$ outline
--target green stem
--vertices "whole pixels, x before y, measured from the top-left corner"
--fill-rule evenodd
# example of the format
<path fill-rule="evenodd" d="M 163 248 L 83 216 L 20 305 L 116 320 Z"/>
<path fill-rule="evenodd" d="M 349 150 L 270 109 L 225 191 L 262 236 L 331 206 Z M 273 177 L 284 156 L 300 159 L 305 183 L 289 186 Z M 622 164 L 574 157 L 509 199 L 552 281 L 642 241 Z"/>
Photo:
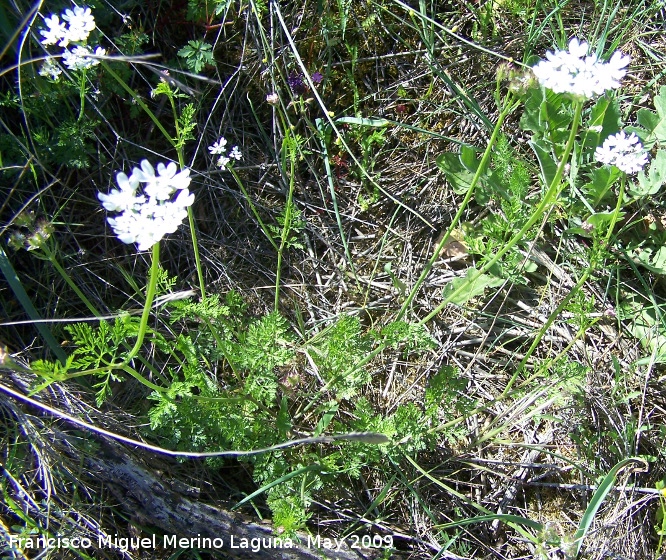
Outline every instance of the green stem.
<path fill-rule="evenodd" d="M 452 232 L 454 231 L 460 221 L 467 206 L 481 177 L 485 171 L 489 162 L 494 145 L 500 133 L 502 124 L 506 118 L 518 105 L 518 103 L 511 104 L 507 103 L 499 116 L 498 121 L 494 129 L 485 151 L 465 196 L 452 222 L 434 251 L 432 256 L 426 264 L 421 274 L 403 304 L 395 320 L 400 320 L 404 315 L 411 304 L 418 291 L 430 272 L 442 249 L 448 241 Z"/>
<path fill-rule="evenodd" d="M 175 144 L 173 139 L 152 111 L 148 107 L 140 97 L 116 72 L 114 72 L 106 62 L 102 60 L 101 63 L 105 70 L 107 72 L 116 80 L 123 89 L 127 92 L 149 117 L 169 142 L 172 147 Z"/>
<path fill-rule="evenodd" d="M 86 68 L 82 68 L 80 75 L 80 82 L 79 86 L 80 90 L 79 92 L 80 96 L 80 107 L 78 119 L 80 121 L 84 118 L 85 102 L 85 96 L 86 86 L 85 88 L 86 80 Z"/>
<path fill-rule="evenodd" d="M 201 296 L 202 301 L 205 299 L 206 295 L 204 278 L 201 264 L 201 260 L 198 245 L 198 241 L 196 233 L 194 217 L 192 208 L 190 205 L 187 209 L 191 238 L 195 259 L 195 263 Z"/>
<path fill-rule="evenodd" d="M 54 253 L 47 243 L 41 247 L 50 262 L 65 281 L 77 295 L 91 313 L 96 317 L 101 317 L 101 314 L 74 282 L 57 260 Z"/>
<path fill-rule="evenodd" d="M 281 239 L 277 254 L 276 281 L 275 288 L 274 309 L 277 314 L 279 310 L 279 296 L 281 276 L 281 270 L 283 255 L 291 229 L 291 220 L 293 200 L 294 184 L 294 171 L 296 154 L 292 152 L 288 156 L 291 164 L 290 168 L 288 198 L 286 202 L 284 222 L 281 234 Z"/>
<path fill-rule="evenodd" d="M 242 192 L 248 204 L 260 227 L 273 247 L 277 252 L 279 248 L 272 236 L 269 228 L 264 223 L 251 199 L 240 178 L 232 166 L 225 169 L 231 173 Z"/>
<path fill-rule="evenodd" d="M 152 264 L 146 294 L 146 299 L 135 344 L 123 362 L 119 367 L 122 369 L 138 354 L 146 334 L 148 321 L 150 314 L 152 305 L 155 295 L 159 269 L 159 242 L 153 245 L 152 254 Z"/>
<path fill-rule="evenodd" d="M 563 154 L 554 177 L 541 202 L 530 218 L 524 225 L 493 258 L 489 261 L 475 274 L 453 291 L 430 313 L 419 321 L 419 325 L 425 324 L 440 313 L 442 309 L 477 281 L 479 277 L 489 270 L 508 252 L 518 243 L 524 239 L 525 235 L 545 213 L 556 200 L 566 185 L 562 180 L 565 167 L 571 154 L 579 126 L 583 105 L 582 101 L 576 101 L 571 131 Z"/>
<path fill-rule="evenodd" d="M 505 396 L 511 388 L 522 371 L 543 337 L 568 304 L 571 299 L 583 286 L 589 277 L 596 269 L 596 258 L 586 268 L 581 277 L 550 315 L 539 331 L 508 383 L 502 395 Z M 619 218 L 623 203 L 626 176 L 623 176 L 621 180 L 620 189 L 617 203 L 605 236 L 604 245 L 608 246 L 612 233 Z"/>
<path fill-rule="evenodd" d="M 194 216 L 192 206 L 187 207 L 188 222 L 190 227 L 190 233 L 194 255 L 200 292 L 202 301 L 205 300 L 206 294 L 205 284 L 201 262 L 200 253 L 198 245 L 198 238 L 196 232 Z M 176 135 L 173 144 L 176 150 L 180 168 L 181 170 L 185 169 L 185 165 L 183 147 L 185 140 L 182 136 L 182 132 L 179 125 L 179 121 L 173 93 L 169 87 L 169 92 L 167 95 L 171 105 L 175 128 Z"/>

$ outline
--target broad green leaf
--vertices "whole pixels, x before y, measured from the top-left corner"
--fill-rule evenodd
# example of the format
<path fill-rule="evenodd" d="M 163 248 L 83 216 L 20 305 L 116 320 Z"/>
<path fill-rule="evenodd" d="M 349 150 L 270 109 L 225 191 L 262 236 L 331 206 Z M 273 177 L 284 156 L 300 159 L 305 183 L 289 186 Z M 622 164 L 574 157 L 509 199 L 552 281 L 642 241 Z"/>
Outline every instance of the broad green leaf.
<path fill-rule="evenodd" d="M 651 247 L 645 249 L 641 249 L 636 256 L 636 260 L 647 269 L 660 274 L 666 274 L 666 247 L 662 246 L 655 250 Z"/>
<path fill-rule="evenodd" d="M 573 115 L 568 104 L 564 104 L 562 96 L 551 91 L 532 89 L 525 103 L 525 111 L 519 125 L 524 130 L 533 132 L 533 139 L 545 139 L 556 146 L 566 144 Z"/>
<path fill-rule="evenodd" d="M 482 274 L 477 277 L 478 271 L 474 268 L 470 268 L 464 277 L 455 278 L 443 289 L 443 297 L 450 303 L 461 306 L 471 299 L 483 295 L 486 289 L 500 286 L 504 283 L 503 279 L 487 274 Z"/>
<path fill-rule="evenodd" d="M 446 176 L 456 194 L 466 194 L 472 185 L 472 181 L 480 165 L 480 161 L 477 157 L 478 150 L 472 146 L 462 145 L 460 154 L 450 153 L 444 153 L 437 157 L 436 163 Z M 493 193 L 506 197 L 506 193 L 493 172 L 486 169 L 482 174 L 476 186 L 475 199 L 480 204 L 486 204 Z"/>
<path fill-rule="evenodd" d="M 606 228 L 610 223 L 615 215 L 615 211 L 608 211 L 606 212 L 597 212 L 588 217 L 586 221 L 593 226 L 598 230 L 602 228 Z M 625 213 L 620 211 L 618 215 L 618 220 L 622 219 Z"/>
<path fill-rule="evenodd" d="M 595 167 L 589 175 L 591 182 L 584 185 L 583 188 L 584 193 L 587 195 L 589 204 L 594 208 L 604 199 L 613 185 L 620 175 L 620 170 L 614 166 L 602 166 L 600 167 Z"/>
<path fill-rule="evenodd" d="M 475 173 L 479 167 L 480 161 L 477 157 L 478 150 L 472 146 L 466 145 L 462 145 L 459 158 L 462 164 L 471 172 Z"/>
<path fill-rule="evenodd" d="M 647 172 L 645 171 L 638 175 L 638 186 L 635 185 L 629 189 L 629 194 L 637 198 L 656 194 L 666 182 L 666 150 L 660 149 L 651 163 Z"/>
<path fill-rule="evenodd" d="M 470 187 L 474 176 L 474 172 L 472 172 L 461 162 L 460 155 L 455 153 L 442 153 L 437 157 L 436 162 L 439 168 L 445 173 L 446 177 L 456 194 L 465 194 Z"/>
<path fill-rule="evenodd" d="M 550 186 L 557 172 L 557 163 L 553 158 L 545 140 L 541 139 L 529 141 L 529 143 L 536 155 L 539 162 L 540 167 L 543 180 L 546 187 Z"/>
<path fill-rule="evenodd" d="M 319 421 L 316 427 L 313 435 L 316 437 L 320 436 L 328 426 L 337 413 L 339 404 L 335 401 L 331 401 L 324 406 L 324 412 Z"/>
<path fill-rule="evenodd" d="M 583 148 L 584 152 L 589 150 L 591 158 L 596 147 L 600 146 L 607 137 L 618 132 L 620 128 L 619 125 L 621 117 L 617 101 L 605 96 L 601 96 L 592 108 L 587 125 L 587 130 L 584 137 Z"/>
<path fill-rule="evenodd" d="M 626 128 L 626 132 L 634 132 L 641 140 L 644 146 L 651 147 L 655 142 L 666 143 L 666 86 L 661 86 L 659 95 L 655 97 L 654 102 L 656 113 L 647 109 L 640 109 L 637 113 L 637 121 L 639 126 Z"/>

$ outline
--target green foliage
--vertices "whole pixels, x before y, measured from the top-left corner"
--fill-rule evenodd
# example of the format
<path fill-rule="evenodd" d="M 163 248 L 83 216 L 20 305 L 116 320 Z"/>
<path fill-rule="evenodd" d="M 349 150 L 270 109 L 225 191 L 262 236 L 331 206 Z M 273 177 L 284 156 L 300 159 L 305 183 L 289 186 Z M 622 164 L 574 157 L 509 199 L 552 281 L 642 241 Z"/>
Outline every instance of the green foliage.
<path fill-rule="evenodd" d="M 58 165 L 64 165 L 71 168 L 80 169 L 88 168 L 96 155 L 92 146 L 89 142 L 95 138 L 95 129 L 100 122 L 93 119 L 75 119 L 63 121 L 56 129 L 52 135 L 46 127 L 35 132 L 34 139 L 47 156 L 49 160 Z"/>
<path fill-rule="evenodd" d="M 276 219 L 277 225 L 270 224 L 266 225 L 273 235 L 275 239 L 279 240 L 284 249 L 304 249 L 303 243 L 301 242 L 302 234 L 308 224 L 303 217 L 301 210 L 294 205 L 293 201 L 288 201 L 287 203 Z"/>
<path fill-rule="evenodd" d="M 194 22 L 205 21 L 211 21 L 214 16 L 218 16 L 225 12 L 232 4 L 233 0 L 188 0 L 187 13 L 187 19 Z"/>
<path fill-rule="evenodd" d="M 238 367 L 242 368 L 246 371 L 245 386 L 245 392 L 250 395 L 256 400 L 267 405 L 275 404 L 277 385 L 276 367 L 285 365 L 293 359 L 292 338 L 286 320 L 276 313 L 272 313 L 252 323 L 247 331 L 239 334 L 237 343 L 232 344 L 227 348 L 228 356 L 233 356 Z"/>
<path fill-rule="evenodd" d="M 390 347 L 398 347 L 402 344 L 407 352 L 422 351 L 427 349 L 436 347 L 436 343 L 427 331 L 424 325 L 420 324 L 409 323 L 404 321 L 393 321 L 380 330 L 379 337 Z"/>
<path fill-rule="evenodd" d="M 149 37 L 140 26 L 136 29 L 132 29 L 127 33 L 121 35 L 115 39 L 116 42 L 121 52 L 127 56 L 131 56 L 142 53 L 144 46 L 149 42 Z"/>
<path fill-rule="evenodd" d="M 197 73 L 199 73 L 205 66 L 214 64 L 212 45 L 199 40 L 190 40 L 187 45 L 178 51 L 178 55 L 185 59 L 185 63 L 188 69 Z"/>
<path fill-rule="evenodd" d="M 65 327 L 72 339 L 72 343 L 75 347 L 71 354 L 74 358 L 74 367 L 84 370 L 101 367 L 123 361 L 126 353 L 124 346 L 127 339 L 137 335 L 139 322 L 137 317 L 125 315 L 116 318 L 112 325 L 106 321 L 100 321 L 99 326 L 94 327 L 86 323 L 76 323 Z"/>
<path fill-rule="evenodd" d="M 192 104 L 188 104 L 183 109 L 181 114 L 177 119 L 177 137 L 175 140 L 175 145 L 176 149 L 182 148 L 188 140 L 194 140 L 195 138 L 193 132 L 197 125 L 195 117 L 196 117 L 196 107 Z"/>
<path fill-rule="evenodd" d="M 362 334 L 360 321 L 357 317 L 343 316 L 340 320 L 328 329 L 325 336 L 312 348 L 312 357 L 323 379 L 329 384 L 331 389 L 338 398 L 342 400 L 351 398 L 357 394 L 360 388 L 370 380 L 370 372 L 362 368 L 356 368 L 357 364 L 372 350 L 372 338 L 367 334 Z"/>
<path fill-rule="evenodd" d="M 662 86 L 659 91 L 659 94 L 654 98 L 654 102 L 656 111 L 652 111 L 647 109 L 639 109 L 637 113 L 637 120 L 638 126 L 625 128 L 628 133 L 635 132 L 645 146 L 649 149 L 656 143 L 662 144 L 666 144 L 666 86 Z"/>
<path fill-rule="evenodd" d="M 638 185 L 633 185 L 629 192 L 629 194 L 637 198 L 641 198 L 653 195 L 659 192 L 666 183 L 666 150 L 659 149 L 647 172 L 643 172 L 638 175 Z"/>
<path fill-rule="evenodd" d="M 459 154 L 453 153 L 443 153 L 438 156 L 436 162 L 457 194 L 466 194 L 472 185 L 473 178 L 477 172 L 481 162 L 477 156 L 478 150 L 472 146 L 462 145 Z M 498 192 L 503 188 L 492 170 L 484 169 L 475 188 L 474 194 L 476 201 L 480 204 L 486 204 L 489 200 L 493 191 Z"/>
<path fill-rule="evenodd" d="M 451 304 L 462 306 L 472 299 L 484 294 L 487 288 L 497 287 L 505 283 L 502 278 L 488 274 L 479 274 L 477 269 L 470 267 L 462 277 L 456 277 L 448 283 L 442 292 L 442 297 Z"/>

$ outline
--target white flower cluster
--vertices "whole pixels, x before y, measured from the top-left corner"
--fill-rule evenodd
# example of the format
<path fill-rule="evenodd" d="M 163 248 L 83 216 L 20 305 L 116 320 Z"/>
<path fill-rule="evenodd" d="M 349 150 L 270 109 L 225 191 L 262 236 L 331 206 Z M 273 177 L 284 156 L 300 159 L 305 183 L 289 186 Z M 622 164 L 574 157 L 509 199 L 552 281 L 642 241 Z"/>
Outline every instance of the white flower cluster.
<path fill-rule="evenodd" d="M 169 233 L 174 233 L 187 215 L 187 209 L 194 201 L 194 194 L 190 193 L 188 188 L 191 181 L 189 168 L 177 173 L 177 165 L 173 161 L 166 166 L 160 162 L 157 166 L 157 176 L 151 163 L 147 159 L 140 163 L 141 169 L 135 167 L 129 177 L 124 172 L 119 172 L 116 177 L 119 189 L 112 189 L 109 194 L 98 193 L 98 197 L 106 210 L 113 212 L 121 212 L 119 216 L 107 218 L 109 223 L 121 242 L 129 244 L 137 243 L 139 251 L 147 250 Z M 140 183 L 144 183 L 143 194 L 137 195 Z M 177 190 L 179 194 L 171 201 L 172 196 Z"/>
<path fill-rule="evenodd" d="M 633 133 L 628 136 L 622 131 L 614 135 L 609 136 L 604 142 L 602 146 L 598 147 L 595 152 L 595 158 L 598 162 L 616 166 L 622 171 L 628 174 L 638 173 L 646 164 L 648 160 L 648 155 L 643 149 L 638 137 Z"/>
<path fill-rule="evenodd" d="M 238 146 L 233 146 L 229 153 L 225 155 L 226 149 L 227 141 L 223 136 L 220 139 L 210 146 L 208 148 L 212 156 L 213 155 L 219 155 L 216 165 L 221 168 L 225 168 L 232 158 L 239 161 L 242 159 L 242 154 Z"/>
<path fill-rule="evenodd" d="M 106 55 L 106 50 L 98 46 L 94 50 L 84 45 L 79 44 L 71 50 L 67 48 L 70 43 L 86 43 L 90 33 L 96 27 L 95 20 L 90 8 L 76 6 L 72 9 L 66 9 L 61 15 L 63 22 L 58 15 L 52 15 L 44 19 L 47 29 L 41 29 L 40 33 L 43 37 L 41 41 L 44 46 L 57 44 L 65 49 L 62 53 L 63 63 L 71 70 L 78 70 L 88 68 L 99 64 L 99 60 L 89 55 L 102 56 Z M 40 70 L 40 75 L 50 77 L 55 80 L 62 72 L 52 58 L 48 58 Z"/>
<path fill-rule="evenodd" d="M 542 61 L 532 68 L 534 74 L 542 85 L 556 93 L 567 93 L 588 99 L 620 86 L 620 81 L 626 74 L 626 67 L 630 61 L 630 57 L 623 54 L 619 51 L 615 52 L 608 62 L 601 62 L 595 54 L 588 55 L 589 44 L 585 42 L 581 42 L 576 38 L 571 38 L 568 51 L 547 52 L 546 56 L 547 60 Z"/>

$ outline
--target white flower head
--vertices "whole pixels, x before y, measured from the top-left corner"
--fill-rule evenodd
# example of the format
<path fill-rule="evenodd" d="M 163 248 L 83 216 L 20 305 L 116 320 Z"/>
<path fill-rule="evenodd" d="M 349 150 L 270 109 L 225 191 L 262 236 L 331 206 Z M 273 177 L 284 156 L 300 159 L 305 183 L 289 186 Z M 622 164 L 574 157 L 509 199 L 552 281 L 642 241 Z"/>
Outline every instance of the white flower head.
<path fill-rule="evenodd" d="M 62 15 L 62 19 L 69 23 L 66 34 L 60 46 L 66 47 L 69 42 L 82 42 L 86 41 L 91 31 L 95 29 L 95 20 L 89 7 L 81 7 L 75 6 L 73 10 L 67 9 Z"/>
<path fill-rule="evenodd" d="M 86 46 L 77 46 L 71 52 L 66 48 L 62 55 L 64 64 L 71 70 L 77 70 L 86 69 L 99 64 L 99 60 L 90 57 L 90 55 L 99 56 L 103 56 L 106 54 L 106 50 L 98 46 L 93 54 Z"/>
<path fill-rule="evenodd" d="M 233 147 L 229 154 L 229 158 L 239 161 L 242 159 L 242 154 L 238 146 L 233 146 Z"/>
<path fill-rule="evenodd" d="M 126 210 L 131 210 L 136 208 L 145 202 L 145 196 L 135 196 L 139 185 L 138 179 L 133 173 L 129 178 L 125 173 L 121 172 L 117 174 L 116 179 L 120 189 L 112 189 L 108 195 L 102 193 L 98 193 L 98 197 L 105 209 L 109 211 L 122 212 Z"/>
<path fill-rule="evenodd" d="M 38 74 L 44 77 L 47 77 L 54 81 L 62 74 L 62 70 L 53 57 L 48 57 L 44 62 L 40 68 Z"/>
<path fill-rule="evenodd" d="M 121 212 L 118 216 L 107 218 L 109 223 L 120 241 L 127 243 L 136 243 L 140 251 L 147 250 L 169 233 L 174 233 L 187 215 L 187 208 L 194 203 L 194 194 L 190 193 L 188 187 L 190 183 L 189 168 L 178 172 L 176 164 L 171 161 L 167 166 L 160 162 L 157 166 L 157 176 L 153 165 L 147 160 L 142 160 L 140 169 L 135 167 L 129 177 L 123 172 L 118 173 L 116 179 L 120 189 L 112 189 L 108 196 L 99 192 L 98 197 L 106 210 Z M 136 196 L 141 183 L 145 183 L 143 190 L 144 194 Z M 171 201 L 171 196 L 178 191 L 178 195 Z"/>
<path fill-rule="evenodd" d="M 598 147 L 595 152 L 595 158 L 598 162 L 616 166 L 622 171 L 628 174 L 638 173 L 646 164 L 648 160 L 648 155 L 643 149 L 638 137 L 633 133 L 628 136 L 622 131 L 614 135 L 609 136 L 604 142 L 602 146 Z"/>
<path fill-rule="evenodd" d="M 221 168 L 225 168 L 230 161 L 230 158 L 225 155 L 221 155 L 218 159 L 216 163 L 217 166 Z"/>
<path fill-rule="evenodd" d="M 581 42 L 576 38 L 571 38 L 568 51 L 547 52 L 546 59 L 540 62 L 532 68 L 534 74 L 542 85 L 556 93 L 567 93 L 587 99 L 600 95 L 609 90 L 619 87 L 620 81 L 626 74 L 626 68 L 631 58 L 617 51 L 608 62 L 599 61 L 596 55 L 588 55 L 589 44 L 585 42 Z"/>
<path fill-rule="evenodd" d="M 40 33 L 43 37 L 41 43 L 46 46 L 58 43 L 60 41 L 65 38 L 67 31 L 65 24 L 60 22 L 58 15 L 53 15 L 44 19 L 44 23 L 46 24 L 48 29 L 41 29 Z"/>
<path fill-rule="evenodd" d="M 224 153 L 227 141 L 223 136 L 216 142 L 208 147 L 209 150 L 212 155 L 218 155 Z"/>
<path fill-rule="evenodd" d="M 141 169 L 135 168 L 133 174 L 137 176 L 138 180 L 146 183 L 144 190 L 149 197 L 154 198 L 161 201 L 166 200 L 177 190 L 186 189 L 189 185 L 191 180 L 189 176 L 190 170 L 186 169 L 177 173 L 177 166 L 174 162 L 170 162 L 166 167 L 162 162 L 157 165 L 157 176 L 155 170 L 150 162 L 144 159 L 141 163 Z"/>

